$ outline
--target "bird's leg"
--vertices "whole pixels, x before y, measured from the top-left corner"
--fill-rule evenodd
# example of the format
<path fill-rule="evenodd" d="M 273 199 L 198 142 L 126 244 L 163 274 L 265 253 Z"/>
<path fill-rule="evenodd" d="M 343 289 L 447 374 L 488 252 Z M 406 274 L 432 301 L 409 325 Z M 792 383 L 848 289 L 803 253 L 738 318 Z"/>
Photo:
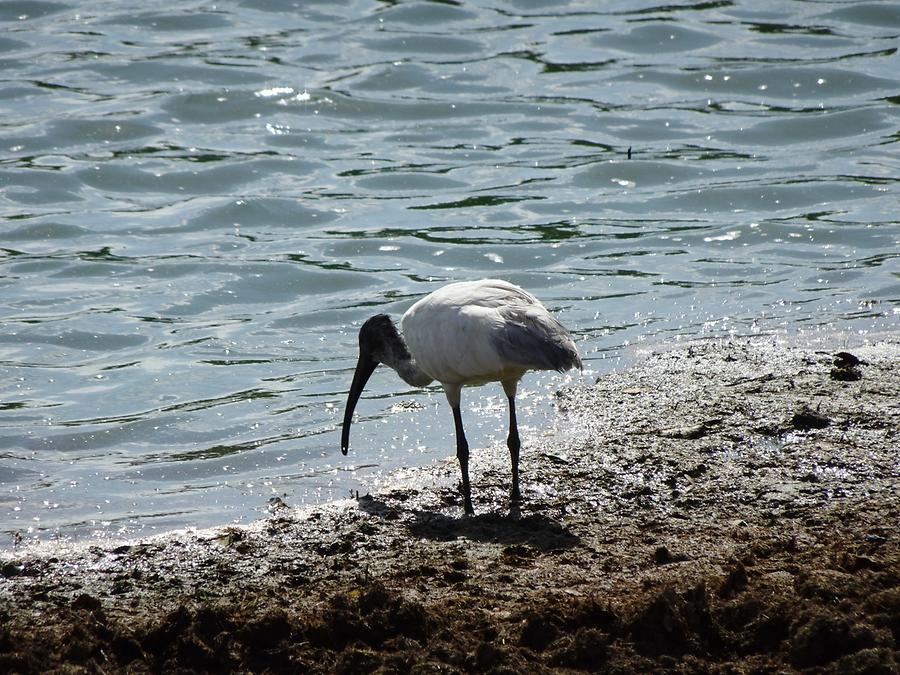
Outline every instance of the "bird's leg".
<path fill-rule="evenodd" d="M 462 485 L 464 501 L 464 512 L 468 515 L 474 514 L 474 510 L 472 506 L 470 486 L 468 471 L 469 450 L 463 427 L 459 404 L 452 408 L 455 426 L 457 447 L 457 454 L 462 476 Z"/>
<path fill-rule="evenodd" d="M 512 487 L 510 495 L 510 499 L 514 502 L 521 501 L 521 495 L 519 485 L 519 454 L 521 445 L 517 425 L 515 402 L 514 395 L 508 398 L 510 420 L 509 425 L 509 434 L 507 439 L 507 443 L 510 454 L 512 469 Z"/>
<path fill-rule="evenodd" d="M 513 503 L 521 502 L 521 496 L 519 484 L 519 456 L 521 444 L 518 430 L 515 403 L 515 398 L 517 389 L 518 379 L 509 379 L 501 382 L 503 388 L 508 400 L 509 412 L 509 431 L 507 442 L 510 454 L 512 470 L 512 486 L 510 494 L 510 498 Z"/>

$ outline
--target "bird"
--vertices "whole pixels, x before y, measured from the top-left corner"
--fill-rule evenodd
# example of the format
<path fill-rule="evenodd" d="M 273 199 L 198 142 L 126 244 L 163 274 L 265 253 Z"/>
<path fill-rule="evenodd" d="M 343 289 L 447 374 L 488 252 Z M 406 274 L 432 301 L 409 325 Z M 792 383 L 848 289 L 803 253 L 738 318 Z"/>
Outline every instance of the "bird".
<path fill-rule="evenodd" d="M 517 424 L 515 400 L 518 383 L 528 370 L 552 370 L 563 372 L 573 368 L 582 369 L 582 361 L 570 333 L 534 295 L 511 283 L 496 278 L 449 283 L 414 303 L 401 318 L 400 329 L 388 315 L 378 314 L 365 321 L 359 330 L 359 356 L 349 391 L 342 424 L 341 449 L 344 456 L 348 452 L 350 431 L 354 410 L 367 382 L 379 364 L 390 366 L 409 386 L 424 387 L 435 381 L 440 382 L 452 411 L 456 440 L 456 453 L 461 473 L 463 505 L 465 515 L 474 515 L 468 469 L 469 451 L 460 409 L 462 387 L 497 382 L 501 384 L 508 401 L 509 427 L 507 442 L 511 460 L 512 482 L 509 500 L 515 505 L 521 501 L 519 478 L 519 457 L 521 445 Z"/>

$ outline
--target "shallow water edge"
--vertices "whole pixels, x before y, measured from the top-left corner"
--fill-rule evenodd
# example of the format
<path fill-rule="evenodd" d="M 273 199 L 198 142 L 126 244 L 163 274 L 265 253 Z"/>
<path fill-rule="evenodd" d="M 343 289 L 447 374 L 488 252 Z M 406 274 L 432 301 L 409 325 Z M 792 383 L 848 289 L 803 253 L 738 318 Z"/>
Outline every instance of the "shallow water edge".
<path fill-rule="evenodd" d="M 515 511 L 507 505 L 508 461 L 500 452 L 486 453 L 472 465 L 476 517 L 462 518 L 452 464 L 439 468 L 432 485 L 398 486 L 360 499 L 297 511 L 285 506 L 256 524 L 63 551 L 3 554 L 0 575 L 4 620 L 0 633 L 0 664 L 25 673 L 70 666 L 94 669 L 300 669 L 312 672 L 348 672 L 381 667 L 404 672 L 457 672 L 526 667 L 535 672 L 606 667 L 628 672 L 678 668 L 822 669 L 824 673 L 877 668 L 888 672 L 900 663 L 900 594 L 900 556 L 897 440 L 900 342 L 891 340 L 847 350 L 841 345 L 817 349 L 790 348 L 767 340 L 740 340 L 722 344 L 695 344 L 649 356 L 624 372 L 603 376 L 595 385 L 565 388 L 557 394 L 562 430 L 523 456 L 524 503 Z"/>

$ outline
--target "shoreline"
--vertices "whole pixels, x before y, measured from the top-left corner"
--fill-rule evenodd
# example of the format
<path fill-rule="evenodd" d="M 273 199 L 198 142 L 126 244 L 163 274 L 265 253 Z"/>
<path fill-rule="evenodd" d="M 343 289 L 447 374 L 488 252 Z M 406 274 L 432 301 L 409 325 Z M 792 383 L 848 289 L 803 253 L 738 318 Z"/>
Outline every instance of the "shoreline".
<path fill-rule="evenodd" d="M 871 344 L 890 343 L 896 334 L 888 330 L 872 331 L 860 334 L 837 330 L 788 333 L 777 331 L 750 335 L 726 336 L 719 335 L 678 339 L 674 342 L 636 342 L 622 348 L 617 356 L 608 358 L 616 362 L 616 366 L 586 369 L 579 380 L 565 373 L 557 389 L 576 388 L 599 379 L 624 373 L 648 358 L 691 347 L 710 346 L 717 348 L 734 343 L 771 341 L 781 348 L 808 351 L 832 351 L 865 348 Z M 32 556 L 70 556 L 85 552 L 92 547 L 113 547 L 174 537 L 207 536 L 224 528 L 253 528 L 266 520 L 268 516 L 260 515 L 255 518 L 240 518 L 231 522 L 163 527 L 158 530 L 136 528 L 115 532 L 73 533 L 63 534 L 66 524 L 53 525 L 40 536 L 22 535 L 17 543 L 0 545 L 0 562 Z M 397 468 L 372 482 L 371 489 L 377 492 L 400 487 L 416 489 L 432 486 L 439 475 L 445 483 L 458 481 L 458 464 L 454 455 L 449 454 L 442 459 L 436 458 L 423 464 Z M 300 517 L 307 511 L 352 501 L 354 497 L 341 497 L 322 501 L 304 501 L 301 505 L 288 504 Z M 473 464 L 487 451 L 498 452 L 498 447 L 479 447 L 473 448 Z M 542 432 L 543 438 L 559 435 L 558 425 Z M 440 402 L 436 407 L 441 411 L 445 400 L 439 386 L 435 392 Z M 498 418 L 497 433 L 503 432 L 503 419 Z M 256 508 L 255 513 L 271 512 L 272 508 Z M 553 423 L 552 414 L 545 413 L 545 422 Z M 10 539 L 16 541 L 15 531 L 9 530 Z M 552 396 L 550 387 L 541 397 Z M 499 451 L 505 459 L 506 449 L 504 445 Z M 532 427 L 524 417 L 523 428 Z M 48 535 L 52 529 L 58 529 L 55 536 Z M 333 431 L 336 435 L 341 430 L 338 426 Z M 452 428 L 448 442 L 452 445 Z"/>
<path fill-rule="evenodd" d="M 557 394 L 558 419 L 554 436 L 532 440 L 522 451 L 523 503 L 517 514 L 508 508 L 509 462 L 504 448 L 476 449 L 470 466 L 476 517 L 464 518 L 454 481 L 394 489 L 326 505 L 281 509 L 252 525 L 155 536 L 127 543 L 87 543 L 85 549 L 42 554 L 6 552 L 0 558 L 0 670 L 13 672 L 211 670 L 342 672 L 501 672 L 698 670 L 860 672 L 894 672 L 900 662 L 900 340 L 855 347 L 799 348 L 769 337 L 677 346 L 632 362 L 626 370 L 601 376 L 596 384 L 568 386 Z M 426 470 L 442 476 L 459 469 L 449 462 Z"/>

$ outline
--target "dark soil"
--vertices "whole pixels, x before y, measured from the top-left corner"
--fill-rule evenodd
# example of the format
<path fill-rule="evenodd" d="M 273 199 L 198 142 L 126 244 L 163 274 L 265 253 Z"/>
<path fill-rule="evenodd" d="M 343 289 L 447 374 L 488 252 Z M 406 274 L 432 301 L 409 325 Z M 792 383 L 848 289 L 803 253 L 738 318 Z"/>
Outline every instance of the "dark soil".
<path fill-rule="evenodd" d="M 651 355 L 628 371 L 558 393 L 559 423 L 555 436 L 523 447 L 524 502 L 519 510 L 505 506 L 510 473 L 503 448 L 475 449 L 472 462 L 476 517 L 462 517 L 451 462 L 440 469 L 436 487 L 405 487 L 355 501 L 302 511 L 285 508 L 253 526 L 56 553 L 5 553 L 0 560 L 0 672 L 328 672 L 349 673 L 562 672 L 897 673 L 900 661 L 900 342 L 816 353 L 763 342 L 731 342 Z"/>

